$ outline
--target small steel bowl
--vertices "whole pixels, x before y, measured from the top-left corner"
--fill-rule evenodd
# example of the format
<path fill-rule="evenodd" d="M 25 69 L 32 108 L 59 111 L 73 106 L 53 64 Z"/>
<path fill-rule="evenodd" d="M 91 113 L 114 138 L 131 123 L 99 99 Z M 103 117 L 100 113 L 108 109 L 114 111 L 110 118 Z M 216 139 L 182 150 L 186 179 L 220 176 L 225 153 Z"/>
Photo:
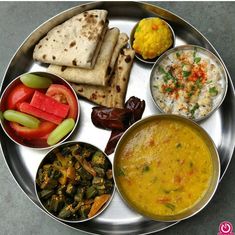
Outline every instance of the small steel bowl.
<path fill-rule="evenodd" d="M 40 140 L 38 141 L 37 139 L 31 140 L 26 140 L 17 135 L 14 131 L 10 126 L 8 121 L 4 120 L 2 116 L 1 121 L 1 125 L 3 129 L 3 130 L 10 139 L 15 143 L 19 145 L 39 150 L 48 149 L 52 147 L 54 147 L 47 144 L 46 139 L 44 140 Z M 80 112 L 80 107 L 78 99 L 76 94 L 74 90 L 70 84 L 65 80 L 57 75 L 46 72 L 31 72 L 29 73 L 24 73 L 27 74 L 34 74 L 40 76 L 49 78 L 56 84 L 60 84 L 64 85 L 73 93 L 77 103 L 78 108 L 78 112 L 77 117 L 75 121 L 75 125 L 71 132 L 60 141 L 54 145 L 57 145 L 68 139 L 70 136 L 74 131 L 75 130 L 79 120 Z M 8 96 L 14 87 L 22 83 L 20 80 L 20 75 L 11 82 L 4 90 L 0 99 L 0 113 L 2 112 L 3 113 L 7 108 L 7 100 Z"/>
<path fill-rule="evenodd" d="M 186 118 L 177 115 L 167 114 L 160 114 L 147 117 L 137 122 L 130 127 L 124 134 L 119 141 L 116 148 L 114 158 L 113 164 L 114 174 L 114 178 L 116 186 L 120 195 L 124 201 L 129 207 L 143 216 L 153 220 L 165 222 L 172 222 L 189 218 L 196 214 L 200 211 L 209 203 L 213 196 L 217 188 L 219 182 L 220 176 L 220 161 L 218 153 L 215 145 L 213 141 L 206 131 L 196 123 Z M 149 127 L 154 124 L 164 120 L 175 121 L 182 123 L 187 126 L 194 129 L 197 134 L 202 138 L 208 147 L 211 156 L 212 164 L 212 174 L 210 182 L 208 187 L 206 191 L 202 197 L 193 205 L 187 209 L 175 215 L 164 215 L 152 214 L 140 208 L 138 200 L 133 201 L 129 197 L 125 192 L 131 189 L 127 188 L 123 188 L 119 180 L 120 174 L 121 172 L 121 176 L 125 175 L 125 172 L 120 171 L 120 165 L 118 169 L 118 160 L 121 156 L 123 148 L 126 146 L 128 146 L 131 152 L 131 147 L 133 144 L 129 138 L 131 138 L 138 135 L 135 130 L 139 130 L 144 127 L 145 128 Z M 129 163 L 134 167 L 133 163 L 129 159 Z M 149 189 L 149 193 L 152 193 L 150 187 Z M 167 126 L 165 131 L 167 134 Z M 134 183 L 131 180 L 130 183 Z"/>
<path fill-rule="evenodd" d="M 48 152 L 47 152 L 45 156 L 40 163 L 37 169 L 37 172 L 34 179 L 34 187 L 37 198 L 40 203 L 41 206 L 47 214 L 53 218 L 63 222 L 76 223 L 85 222 L 95 218 L 96 217 L 102 213 L 108 207 L 111 202 L 115 192 L 115 185 L 113 180 L 113 186 L 111 195 L 107 202 L 103 205 L 95 215 L 89 218 L 83 219 L 78 220 L 78 219 L 74 220 L 70 219 L 63 219 L 57 216 L 56 213 L 54 214 L 47 209 L 43 203 L 43 201 L 41 200 L 39 195 L 41 190 L 36 181 L 38 176 L 39 171 L 44 165 L 52 163 L 56 157 L 55 154 L 56 153 L 63 148 L 76 145 L 77 144 L 87 147 L 91 148 L 96 151 L 101 151 L 104 155 L 106 158 L 108 162 L 108 169 L 112 169 L 112 164 L 109 158 L 108 157 L 102 150 L 95 146 L 91 144 L 85 142 L 77 141 L 67 141 L 58 146 L 55 147 Z M 56 191 L 57 187 L 57 185 L 55 189 Z M 65 195 L 67 195 L 66 192 Z"/>
<path fill-rule="evenodd" d="M 213 107 L 211 111 L 204 116 L 202 116 L 198 118 L 189 118 L 192 119 L 198 122 L 203 120 L 207 118 L 219 108 L 223 101 L 226 95 L 228 86 L 228 81 L 227 74 L 223 65 L 217 56 L 216 56 L 210 51 L 202 47 L 195 45 L 181 45 L 183 46 L 178 46 L 172 49 L 167 51 L 158 58 L 153 67 L 150 76 L 150 88 L 152 99 L 154 103 L 159 110 L 159 111 L 163 113 L 168 113 L 161 108 L 159 104 L 159 100 L 154 96 L 154 82 L 159 66 L 163 60 L 174 53 L 176 53 L 180 51 L 189 50 L 196 50 L 196 51 L 201 53 L 208 58 L 210 58 L 217 67 L 221 76 L 220 85 L 221 83 L 222 90 L 221 94 L 216 98 L 215 104 L 213 104 Z M 177 115 L 182 115 L 179 113 L 177 113 Z M 172 59 L 171 62 L 172 64 Z"/>
<path fill-rule="evenodd" d="M 140 54 L 136 53 L 135 52 L 135 57 L 139 60 L 145 63 L 150 64 L 154 64 L 159 57 L 160 55 L 152 59 L 144 59 Z M 165 20 L 161 19 L 163 21 L 164 21 L 169 28 L 172 34 L 172 38 L 173 42 L 171 46 L 172 47 L 169 47 L 166 51 L 170 49 L 175 47 L 175 40 L 176 42 L 174 30 L 172 28 L 169 23 L 168 24 Z M 133 48 L 134 36 L 136 29 L 140 21 L 136 23 L 131 32 L 130 37 L 130 45 L 133 50 L 134 50 Z M 151 18 L 157 18 L 155 17 L 148 17 Z M 162 55 L 164 53 L 163 51 Z"/>

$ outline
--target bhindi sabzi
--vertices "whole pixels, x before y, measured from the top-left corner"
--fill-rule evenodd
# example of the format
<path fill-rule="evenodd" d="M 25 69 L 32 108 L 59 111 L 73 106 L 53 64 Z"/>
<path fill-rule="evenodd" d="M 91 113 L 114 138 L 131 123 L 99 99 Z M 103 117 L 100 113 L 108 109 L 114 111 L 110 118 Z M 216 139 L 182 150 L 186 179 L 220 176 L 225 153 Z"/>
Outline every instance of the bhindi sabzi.
<path fill-rule="evenodd" d="M 49 155 L 42 163 L 38 171 L 36 181 L 38 194 L 39 198 L 46 209 L 55 216 L 65 220 L 77 220 L 78 221 L 90 218 L 97 214 L 110 198 L 114 189 L 114 184 L 111 163 L 103 153 L 93 146 L 83 143 L 72 143 L 59 147 L 52 151 Z"/>

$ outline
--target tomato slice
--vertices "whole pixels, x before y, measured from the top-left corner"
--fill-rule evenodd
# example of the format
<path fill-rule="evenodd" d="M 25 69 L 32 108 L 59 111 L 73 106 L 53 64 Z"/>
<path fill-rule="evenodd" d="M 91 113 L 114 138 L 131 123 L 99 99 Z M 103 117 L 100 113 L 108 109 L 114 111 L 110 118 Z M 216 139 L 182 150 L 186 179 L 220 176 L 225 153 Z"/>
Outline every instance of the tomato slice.
<path fill-rule="evenodd" d="M 69 107 L 69 112 L 67 118 L 73 118 L 75 121 L 78 113 L 78 105 L 75 97 L 71 90 L 65 86 L 60 84 L 52 84 L 48 89 L 46 93 L 46 95 L 51 97 L 58 101 L 59 102 L 66 104 L 68 104 L 70 108 Z"/>
<path fill-rule="evenodd" d="M 16 108 L 18 103 L 25 101 L 29 99 L 33 96 L 35 89 L 31 88 L 28 87 L 23 84 L 18 84 L 20 85 L 15 86 L 8 96 L 7 99 L 7 109 L 14 109 Z"/>
<path fill-rule="evenodd" d="M 47 135 L 54 130 L 57 125 L 53 123 L 46 121 L 41 121 L 39 127 L 34 129 L 25 127 L 20 125 L 20 124 L 13 122 L 9 122 L 10 125 L 13 130 L 21 137 L 28 140 L 39 138 L 43 137 Z"/>

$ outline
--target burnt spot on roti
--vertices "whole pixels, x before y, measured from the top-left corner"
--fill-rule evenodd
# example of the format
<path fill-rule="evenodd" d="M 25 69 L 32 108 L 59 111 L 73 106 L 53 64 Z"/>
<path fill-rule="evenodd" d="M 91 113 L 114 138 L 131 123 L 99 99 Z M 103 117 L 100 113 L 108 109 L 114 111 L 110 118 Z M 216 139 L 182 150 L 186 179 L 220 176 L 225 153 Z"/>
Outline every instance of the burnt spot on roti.
<path fill-rule="evenodd" d="M 47 41 L 48 41 L 48 38 L 44 39 Z"/>
<path fill-rule="evenodd" d="M 45 54 L 41 57 L 44 59 L 46 59 L 47 55 Z"/>
<path fill-rule="evenodd" d="M 119 85 L 116 85 L 116 90 L 118 93 L 122 90 L 121 89 Z"/>
<path fill-rule="evenodd" d="M 126 80 L 127 82 L 126 78 L 123 78 L 124 83 Z"/>
<path fill-rule="evenodd" d="M 102 98 L 105 98 L 107 96 L 103 95 Z"/>
<path fill-rule="evenodd" d="M 122 55 L 124 55 L 124 50 L 122 48 L 120 51 L 121 56 Z"/>
<path fill-rule="evenodd" d="M 71 48 L 75 46 L 76 45 L 76 41 L 73 41 L 71 42 L 69 47 Z"/>
<path fill-rule="evenodd" d="M 124 68 L 122 66 L 118 66 L 118 69 L 121 70 Z"/>
<path fill-rule="evenodd" d="M 60 30 L 57 30 L 57 33 L 60 33 Z"/>
<path fill-rule="evenodd" d="M 77 62 L 75 57 L 72 62 L 73 65 L 76 66 L 77 66 Z"/>
<path fill-rule="evenodd" d="M 101 20 L 99 23 L 99 25 L 103 26 L 105 24 L 104 20 Z"/>
<path fill-rule="evenodd" d="M 39 45 L 38 48 L 40 49 L 42 46 L 43 45 Z"/>
<path fill-rule="evenodd" d="M 91 96 L 92 101 L 93 100 L 96 100 L 97 98 L 97 96 L 94 92 Z"/>
<path fill-rule="evenodd" d="M 77 91 L 82 93 L 83 92 L 83 88 L 79 88 Z"/>
<path fill-rule="evenodd" d="M 65 71 L 67 68 L 67 66 L 61 66 L 61 72 Z"/>
<path fill-rule="evenodd" d="M 53 55 L 52 58 L 54 60 L 57 58 Z"/>
<path fill-rule="evenodd" d="M 67 52 L 69 50 L 65 48 L 64 51 Z"/>
<path fill-rule="evenodd" d="M 127 63 L 131 62 L 132 59 L 130 55 L 128 55 L 125 59 L 126 64 Z"/>

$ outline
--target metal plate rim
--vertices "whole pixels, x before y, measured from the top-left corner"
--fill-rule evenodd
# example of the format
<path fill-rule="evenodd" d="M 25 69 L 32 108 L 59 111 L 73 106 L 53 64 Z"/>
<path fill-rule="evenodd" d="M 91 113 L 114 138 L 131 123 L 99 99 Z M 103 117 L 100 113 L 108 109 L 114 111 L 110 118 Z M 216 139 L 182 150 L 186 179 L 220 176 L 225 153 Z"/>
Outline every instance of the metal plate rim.
<path fill-rule="evenodd" d="M 153 5 L 149 3 L 133 1 L 131 2 L 137 4 L 135 5 L 145 6 L 149 6 L 158 9 L 160 9 L 178 18 L 182 21 L 188 26 L 196 31 L 211 47 L 214 51 L 214 54 L 219 58 L 225 69 L 228 77 L 228 81 L 234 97 L 235 95 L 235 91 L 230 74 L 224 62 L 218 52 L 212 44 L 199 30 L 186 20 L 171 11 L 159 6 Z M 8 71 L 12 62 L 19 50 L 21 48 L 34 32 L 35 32 L 41 27 L 56 17 L 65 13 L 66 12 L 71 11 L 77 8 L 88 6 L 90 7 L 94 5 L 102 6 L 102 4 L 107 3 L 111 3 L 109 2 L 89 2 L 91 3 L 86 3 L 75 6 L 72 7 L 62 11 L 42 23 L 31 32 L 19 46 L 16 51 L 11 58 L 9 63 L 7 66 L 3 76 L 3 79 L 0 85 L 0 92 L 2 92 L 2 89 L 5 78 Z M 32 203 L 44 212 L 42 208 L 33 201 L 20 185 L 19 183 L 14 176 L 8 164 L 3 151 L 2 144 L 1 142 L 0 144 L 0 150 L 3 156 L 6 165 L 15 182 L 25 195 L 29 198 Z M 221 181 L 226 172 L 229 165 L 231 161 L 232 157 L 235 148 L 235 144 L 232 149 L 232 153 L 224 170 L 220 178 L 220 182 Z M 167 226 L 158 230 L 145 233 L 140 233 L 143 234 L 150 234 L 164 230 L 180 222 L 181 221 L 177 221 L 177 222 L 170 224 Z M 80 231 L 87 234 L 95 234 L 97 233 L 88 232 L 71 226 L 65 223 L 58 221 L 60 223 L 64 225 L 77 231 Z"/>

